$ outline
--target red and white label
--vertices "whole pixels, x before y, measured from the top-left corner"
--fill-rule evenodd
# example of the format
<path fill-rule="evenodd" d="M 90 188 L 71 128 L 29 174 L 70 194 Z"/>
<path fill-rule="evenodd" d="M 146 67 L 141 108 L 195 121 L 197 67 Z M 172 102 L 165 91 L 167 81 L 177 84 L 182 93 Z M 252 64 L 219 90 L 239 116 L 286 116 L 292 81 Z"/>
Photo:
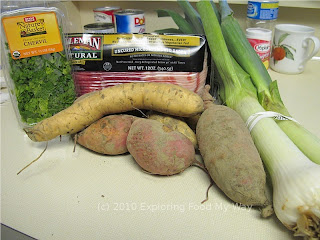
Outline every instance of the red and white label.
<path fill-rule="evenodd" d="M 260 58 L 263 62 L 268 61 L 269 61 L 271 49 L 271 41 L 262 40 L 258 39 L 248 39 L 251 45 L 259 56 Z"/>
<path fill-rule="evenodd" d="M 24 20 L 25 23 L 35 22 L 36 21 L 36 17 L 32 16 L 27 16 L 29 17 L 25 17 Z"/>

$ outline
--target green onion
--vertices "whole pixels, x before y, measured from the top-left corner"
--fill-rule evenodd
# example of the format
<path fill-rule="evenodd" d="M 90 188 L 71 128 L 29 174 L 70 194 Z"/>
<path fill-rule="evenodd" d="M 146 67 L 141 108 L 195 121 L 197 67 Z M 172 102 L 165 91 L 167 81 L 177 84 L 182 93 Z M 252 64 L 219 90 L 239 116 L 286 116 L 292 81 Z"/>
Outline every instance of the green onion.
<path fill-rule="evenodd" d="M 273 201 L 275 212 L 279 220 L 289 229 L 293 230 L 297 236 L 304 236 L 310 238 L 318 239 L 320 235 L 320 165 L 310 161 L 271 118 L 263 118 L 254 127 L 251 132 L 252 137 L 272 180 L 273 190 Z M 226 104 L 238 112 L 245 122 L 246 120 L 255 113 L 264 112 L 265 110 L 259 103 L 257 95 L 253 92 L 247 76 L 235 65 L 229 52 L 217 18 L 213 9 L 209 1 L 202 0 L 197 3 L 197 8 L 201 18 L 212 56 L 224 84 L 225 90 Z"/>
<path fill-rule="evenodd" d="M 221 28 L 229 50 L 236 60 L 246 72 L 250 74 L 252 80 L 258 91 L 259 101 L 265 110 L 277 112 L 290 117 L 291 116 L 282 101 L 277 84 L 277 81 L 273 81 L 259 57 L 251 46 L 237 21 L 233 16 L 233 12 L 228 5 L 227 0 L 221 0 L 219 1 L 221 12 Z M 320 164 L 320 139 L 298 123 L 290 121 L 276 121 L 281 128 L 298 147 L 309 159 L 319 164 Z"/>

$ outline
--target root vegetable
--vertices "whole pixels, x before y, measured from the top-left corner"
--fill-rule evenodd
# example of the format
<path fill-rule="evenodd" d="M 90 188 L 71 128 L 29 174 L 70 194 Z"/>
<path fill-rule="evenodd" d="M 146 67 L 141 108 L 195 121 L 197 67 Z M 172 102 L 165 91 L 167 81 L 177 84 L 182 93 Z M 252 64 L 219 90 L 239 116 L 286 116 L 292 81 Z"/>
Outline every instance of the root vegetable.
<path fill-rule="evenodd" d="M 151 119 L 156 120 L 162 123 L 170 128 L 183 134 L 184 135 L 191 141 L 195 148 L 197 148 L 197 141 L 195 132 L 192 130 L 184 120 L 183 118 L 179 117 L 170 116 L 168 115 L 154 112 L 150 112 L 149 114 L 148 112 L 148 118 Z"/>
<path fill-rule="evenodd" d="M 122 114 L 117 115 L 110 115 L 100 119 L 93 123 L 83 130 L 77 134 L 77 142 L 84 147 L 91 150 L 102 154 L 113 155 L 117 155 L 122 154 L 128 152 L 126 145 L 127 138 L 132 122 L 138 118 L 132 115 Z"/>
<path fill-rule="evenodd" d="M 24 130 L 32 141 L 48 141 L 60 135 L 77 133 L 92 123 L 106 115 L 117 113 L 125 112 L 137 109 L 142 109 L 153 110 L 171 115 L 186 117 L 195 115 L 203 111 L 203 103 L 201 97 L 195 93 L 182 87 L 171 84 L 147 82 L 149 83 L 126 83 L 103 89 L 83 98 L 79 100 L 69 107 L 53 116 L 44 120 L 29 128 Z"/>
<path fill-rule="evenodd" d="M 204 111 L 199 120 L 197 126 L 196 131 L 198 142 L 200 152 L 204 160 L 205 165 L 208 170 L 210 175 L 218 187 L 233 201 L 239 203 L 246 205 L 261 206 L 266 206 L 268 201 L 265 195 L 266 180 L 266 176 L 262 162 L 248 130 L 240 116 L 234 110 L 222 105 L 213 105 Z"/>
<path fill-rule="evenodd" d="M 204 106 L 204 110 L 210 107 L 211 106 L 215 106 L 215 102 L 214 104 L 215 98 L 209 93 L 211 86 L 206 84 L 203 90 L 200 95 L 203 101 Z M 201 115 L 201 113 L 200 113 L 196 115 L 188 118 L 186 120 L 187 123 L 190 128 L 195 131 L 196 130 L 196 126 L 199 119 Z"/>
<path fill-rule="evenodd" d="M 128 150 L 138 164 L 145 170 L 153 174 L 164 175 L 171 175 L 179 173 L 191 166 L 195 159 L 195 150 L 191 141 L 185 136 L 179 132 L 175 131 L 163 124 L 155 120 L 149 119 L 139 119 L 134 121 L 130 129 L 127 139 L 127 146 Z"/>

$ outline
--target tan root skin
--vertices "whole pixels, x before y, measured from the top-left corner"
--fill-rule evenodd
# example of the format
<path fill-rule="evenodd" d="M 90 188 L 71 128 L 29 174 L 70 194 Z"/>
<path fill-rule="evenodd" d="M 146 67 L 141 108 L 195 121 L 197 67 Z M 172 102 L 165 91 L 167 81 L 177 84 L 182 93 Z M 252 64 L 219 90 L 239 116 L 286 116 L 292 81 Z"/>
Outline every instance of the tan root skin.
<path fill-rule="evenodd" d="M 136 117 L 131 115 L 123 114 L 119 114 L 117 115 L 109 115 L 100 119 L 93 123 L 83 130 L 77 134 L 77 142 L 84 147 L 98 153 L 110 155 L 117 155 L 125 153 L 128 151 L 126 144 L 127 137 L 131 126 L 134 120 L 139 119 Z"/>
<path fill-rule="evenodd" d="M 205 85 L 205 86 L 200 96 L 202 98 L 204 105 L 204 109 L 206 109 L 211 106 L 212 106 L 216 105 L 214 104 L 215 98 L 209 93 L 210 89 L 210 85 Z M 193 130 L 197 129 L 196 128 L 197 123 L 201 115 L 201 113 L 194 116 L 187 118 L 186 123 L 187 121 L 188 126 Z"/>
<path fill-rule="evenodd" d="M 78 132 L 97 120 L 106 115 L 117 113 L 125 112 L 137 109 L 142 109 L 153 110 L 175 116 L 189 117 L 202 112 L 204 108 L 201 97 L 192 91 L 176 85 L 163 83 L 149 83 L 127 83 L 118 85 L 101 90 L 82 98 L 66 109 L 49 118 L 48 118 L 25 130 L 30 139 L 37 142 L 50 140 L 60 135 L 73 134 Z"/>
<path fill-rule="evenodd" d="M 222 105 L 212 105 L 203 112 L 198 122 L 196 130 L 199 148 L 201 154 L 204 160 L 205 165 L 208 170 L 210 175 L 218 187 L 233 201 L 239 203 L 246 205 L 263 206 L 267 205 L 267 199 L 265 195 L 266 177 L 262 161 L 249 132 L 241 118 L 234 110 Z"/>
<path fill-rule="evenodd" d="M 148 172 L 153 174 L 164 175 L 171 175 L 179 173 L 186 169 L 187 167 L 191 166 L 195 159 L 195 150 L 193 145 L 189 139 L 179 132 L 171 129 L 167 126 L 155 120 L 149 119 L 139 119 L 134 121 L 130 129 L 127 139 L 127 147 L 129 152 L 140 166 L 142 168 Z"/>

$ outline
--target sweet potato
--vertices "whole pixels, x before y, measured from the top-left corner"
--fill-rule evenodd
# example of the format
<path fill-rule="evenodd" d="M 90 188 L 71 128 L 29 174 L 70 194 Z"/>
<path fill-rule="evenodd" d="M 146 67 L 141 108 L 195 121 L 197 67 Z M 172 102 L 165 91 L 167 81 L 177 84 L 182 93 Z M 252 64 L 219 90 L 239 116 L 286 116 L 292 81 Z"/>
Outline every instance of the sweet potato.
<path fill-rule="evenodd" d="M 153 174 L 166 175 L 171 175 L 179 173 L 189 167 L 195 161 L 195 150 L 191 141 L 185 136 L 179 132 L 175 131 L 163 124 L 155 120 L 149 119 L 139 119 L 134 121 L 130 129 L 127 139 L 127 147 L 129 152 L 140 166 L 145 170 Z"/>
<path fill-rule="evenodd" d="M 170 128 L 183 134 L 184 135 L 191 141 L 195 148 L 197 148 L 197 141 L 195 132 L 192 130 L 184 120 L 182 117 L 177 117 L 171 116 L 164 114 L 152 111 L 148 113 L 147 114 L 149 119 L 157 120 Z"/>
<path fill-rule="evenodd" d="M 173 84 L 148 82 L 149 83 L 125 83 L 103 89 L 81 99 L 62 111 L 49 118 L 45 119 L 33 126 L 24 130 L 32 141 L 48 141 L 60 135 L 69 134 L 73 134 L 80 131 L 92 123 L 106 115 L 125 112 L 137 109 L 153 110 L 171 115 L 185 117 L 195 115 L 203 111 L 203 103 L 201 97 L 195 93 L 185 88 Z"/>
<path fill-rule="evenodd" d="M 200 153 L 203 158 L 206 167 L 210 175 L 218 187 L 233 201 L 239 203 L 246 205 L 261 206 L 265 206 L 268 202 L 265 194 L 266 180 L 266 176 L 262 161 L 249 132 L 240 116 L 232 109 L 222 105 L 212 105 L 202 113 L 197 124 L 196 131 Z"/>
<path fill-rule="evenodd" d="M 93 123 L 83 130 L 78 133 L 76 137 L 78 143 L 84 147 L 93 151 L 103 154 L 111 155 L 115 155 L 122 154 L 128 152 L 126 145 L 127 138 L 132 122 L 138 118 L 132 115 L 122 114 L 117 115 L 109 115 L 100 119 Z"/>

